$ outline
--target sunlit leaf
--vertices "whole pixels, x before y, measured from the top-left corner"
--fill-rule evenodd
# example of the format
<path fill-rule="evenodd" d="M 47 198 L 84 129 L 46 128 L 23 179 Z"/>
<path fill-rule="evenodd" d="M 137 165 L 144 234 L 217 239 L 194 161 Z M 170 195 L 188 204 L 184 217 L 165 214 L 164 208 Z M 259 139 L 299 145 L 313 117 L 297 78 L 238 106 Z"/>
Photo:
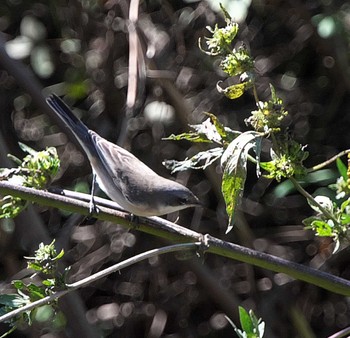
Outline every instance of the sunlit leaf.
<path fill-rule="evenodd" d="M 346 182 L 348 178 L 347 171 L 347 167 L 342 161 L 340 158 L 337 158 L 336 161 L 337 168 L 340 174 L 343 178 Z"/>
<path fill-rule="evenodd" d="M 229 128 L 224 126 L 214 114 L 207 112 L 204 113 L 209 116 L 213 125 L 215 126 L 217 132 L 223 140 L 227 141 L 232 140 L 240 134 L 240 132 L 232 130 Z"/>
<path fill-rule="evenodd" d="M 316 232 L 317 235 L 320 236 L 331 237 L 333 234 L 333 228 L 326 222 L 322 220 L 315 216 L 311 216 L 303 220 L 303 224 L 304 224 L 306 229 L 311 229 Z"/>
<path fill-rule="evenodd" d="M 190 169 L 204 169 L 220 158 L 224 150 L 220 147 L 200 152 L 190 158 L 187 158 L 183 161 L 169 160 L 163 161 L 163 165 L 173 173 Z"/>
<path fill-rule="evenodd" d="M 232 229 L 233 225 L 236 206 L 240 203 L 242 196 L 247 173 L 247 158 L 249 149 L 254 148 L 259 149 L 256 145 L 257 140 L 261 137 L 259 133 L 252 131 L 241 134 L 233 141 L 232 141 L 222 156 L 221 160 L 221 164 L 224 170 L 222 182 L 222 191 L 226 205 L 226 210 L 229 217 L 229 223 L 226 232 L 227 233 Z"/>
<path fill-rule="evenodd" d="M 249 336 L 254 333 L 254 327 L 251 318 L 249 314 L 243 307 L 239 306 L 239 313 L 240 323 L 243 330 Z"/>
<path fill-rule="evenodd" d="M 173 134 L 165 138 L 162 139 L 165 140 L 174 140 L 172 141 L 186 140 L 195 143 L 210 143 L 210 140 L 203 134 L 204 135 L 200 135 L 196 132 L 192 132 L 188 133 L 184 133 L 177 135 L 175 135 Z"/>
<path fill-rule="evenodd" d="M 221 144 L 222 138 L 216 127 L 216 125 L 211 121 L 213 121 L 212 117 L 213 116 L 214 118 L 214 115 L 210 114 L 212 115 L 211 117 L 206 120 L 200 124 L 194 125 L 190 125 L 190 127 L 194 129 L 199 135 L 200 136 L 205 138 L 210 141 Z M 215 118 L 218 124 L 218 122 L 216 118 L 216 116 Z"/>
<path fill-rule="evenodd" d="M 246 90 L 252 86 L 251 82 L 245 82 L 229 86 L 225 88 L 221 88 L 220 83 L 223 81 L 219 81 L 217 84 L 217 88 L 218 92 L 223 94 L 230 99 L 234 99 L 238 98 L 243 95 L 243 94 Z"/>

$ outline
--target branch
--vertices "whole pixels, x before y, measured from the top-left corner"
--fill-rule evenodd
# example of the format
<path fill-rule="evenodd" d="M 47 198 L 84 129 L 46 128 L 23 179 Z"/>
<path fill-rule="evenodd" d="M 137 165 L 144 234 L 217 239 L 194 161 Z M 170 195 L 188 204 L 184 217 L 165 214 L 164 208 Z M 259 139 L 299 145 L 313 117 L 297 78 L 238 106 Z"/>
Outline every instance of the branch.
<path fill-rule="evenodd" d="M 36 301 L 12 311 L 7 313 L 0 317 L 0 323 L 8 320 L 22 313 L 33 309 L 40 306 L 51 302 L 58 299 L 63 296 L 70 292 L 74 291 L 80 288 L 96 281 L 114 272 L 116 272 L 131 265 L 142 261 L 152 257 L 172 252 L 195 249 L 195 247 L 200 248 L 201 242 L 191 243 L 178 244 L 172 245 L 157 249 L 150 250 L 132 257 L 94 274 L 77 282 L 70 284 L 65 284 L 68 289 L 59 291 L 53 294 Z"/>
<path fill-rule="evenodd" d="M 218 239 L 207 234 L 205 237 L 208 253 L 212 253 L 233 259 L 276 272 L 281 272 L 287 274 L 292 277 L 318 286 L 335 293 L 350 296 L 350 281 L 344 279 L 325 272 L 321 271 L 264 253 L 245 247 Z M 191 241 L 196 242 L 203 242 L 203 235 L 158 217 L 144 218 L 140 217 L 137 223 L 131 221 L 131 217 L 129 213 L 115 210 L 110 208 L 99 206 L 99 213 L 94 215 L 97 219 L 115 222 L 124 226 L 131 228 L 163 238 L 173 242 L 183 243 Z M 57 195 L 44 191 L 40 191 L 30 188 L 20 186 L 16 186 L 7 182 L 0 182 L 0 193 L 3 195 L 11 195 L 44 205 L 63 209 L 68 211 L 80 213 L 85 215 L 89 215 L 89 203 L 75 200 L 64 196 Z"/>
<path fill-rule="evenodd" d="M 313 172 L 319 170 L 327 166 L 339 158 L 350 153 L 350 149 L 348 149 L 341 152 L 329 159 L 317 165 L 313 166 L 313 167 L 308 169 L 309 174 L 311 172 Z"/>

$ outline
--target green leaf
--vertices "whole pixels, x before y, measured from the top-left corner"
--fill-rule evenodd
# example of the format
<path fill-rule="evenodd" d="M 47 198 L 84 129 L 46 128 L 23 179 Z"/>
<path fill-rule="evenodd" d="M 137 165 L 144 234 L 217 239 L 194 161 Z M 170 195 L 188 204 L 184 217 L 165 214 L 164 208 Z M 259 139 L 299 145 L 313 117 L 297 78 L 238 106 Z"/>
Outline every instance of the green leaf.
<path fill-rule="evenodd" d="M 31 269 L 37 271 L 42 271 L 43 269 L 42 265 L 38 263 L 32 262 L 28 262 L 28 269 Z"/>
<path fill-rule="evenodd" d="M 341 205 L 341 212 L 345 212 L 347 207 L 348 207 L 350 203 L 350 199 L 348 199 L 344 201 Z"/>
<path fill-rule="evenodd" d="M 53 261 L 56 261 L 60 259 L 64 256 L 64 251 L 65 250 L 61 249 L 60 253 L 58 253 L 54 258 L 53 256 Z"/>
<path fill-rule="evenodd" d="M 252 86 L 252 83 L 248 81 L 249 82 L 245 82 L 229 86 L 225 88 L 220 87 L 220 83 L 223 81 L 219 81 L 217 84 L 217 88 L 218 92 L 224 94 L 227 98 L 231 99 L 235 99 L 238 98 L 243 95 L 246 90 Z"/>
<path fill-rule="evenodd" d="M 337 158 L 336 161 L 337 168 L 341 176 L 343 177 L 344 181 L 347 181 L 348 177 L 347 172 L 347 166 L 344 164 L 340 158 Z"/>
<path fill-rule="evenodd" d="M 31 301 L 32 300 L 38 300 L 43 298 L 46 296 L 45 291 L 45 290 L 39 287 L 34 284 L 30 283 L 27 287 L 30 294 Z"/>
<path fill-rule="evenodd" d="M 19 280 L 16 280 L 12 281 L 13 286 L 18 290 L 23 289 L 25 287 L 25 283 L 24 285 L 23 281 Z"/>
<path fill-rule="evenodd" d="M 222 191 L 226 205 L 226 210 L 229 217 L 229 223 L 226 232 L 227 233 L 232 229 L 234 222 L 234 217 L 236 206 L 239 204 L 242 197 L 243 191 L 247 173 L 247 168 L 246 170 L 248 153 L 250 148 L 260 149 L 256 145 L 258 141 L 261 137 L 259 133 L 253 131 L 249 131 L 242 134 L 232 141 L 222 156 L 221 160 L 221 164 L 224 170 L 222 182 Z"/>
<path fill-rule="evenodd" d="M 327 222 L 320 220 L 314 220 L 311 224 L 312 229 L 315 231 L 316 231 L 317 235 L 323 237 L 331 237 L 333 234 L 333 228 Z"/>
<path fill-rule="evenodd" d="M 52 278 L 51 279 L 47 279 L 42 281 L 42 284 L 45 286 L 50 287 L 54 287 L 56 284 L 56 280 Z"/>
<path fill-rule="evenodd" d="M 177 135 L 175 135 L 173 134 L 165 138 L 162 139 L 165 140 L 174 140 L 172 141 L 186 140 L 195 143 L 210 143 L 210 140 L 204 135 L 199 135 L 199 134 L 195 132 L 192 132 L 188 133 L 184 133 Z"/>
<path fill-rule="evenodd" d="M 236 52 L 235 48 L 232 53 L 226 55 L 223 59 L 220 64 L 220 68 L 231 77 L 248 73 L 252 72 L 254 66 L 254 62 L 250 55 L 248 51 L 245 47 L 240 47 Z"/>
<path fill-rule="evenodd" d="M 239 306 L 239 311 L 240 323 L 243 330 L 247 335 L 249 337 L 251 337 L 253 335 L 255 336 L 254 330 L 254 326 L 251 318 L 249 314 L 243 307 Z"/>
<path fill-rule="evenodd" d="M 210 165 L 215 161 L 220 158 L 224 150 L 220 147 L 200 152 L 188 159 L 187 157 L 184 161 L 168 160 L 163 161 L 163 165 L 173 173 L 190 169 L 204 169 Z M 201 165 L 200 162 L 205 162 Z"/>

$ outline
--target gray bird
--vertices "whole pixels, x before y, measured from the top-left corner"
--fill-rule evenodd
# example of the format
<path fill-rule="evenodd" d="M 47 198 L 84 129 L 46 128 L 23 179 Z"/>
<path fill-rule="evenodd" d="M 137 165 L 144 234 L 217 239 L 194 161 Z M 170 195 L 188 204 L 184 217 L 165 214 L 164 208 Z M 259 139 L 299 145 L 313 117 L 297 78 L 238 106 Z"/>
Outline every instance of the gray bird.
<path fill-rule="evenodd" d="M 106 140 L 93 131 L 88 129 L 73 113 L 69 107 L 56 95 L 52 94 L 46 100 L 48 104 L 73 133 L 86 153 L 89 160 L 95 177 L 98 184 L 108 197 L 119 204 L 122 208 L 136 216 L 159 216 L 190 207 L 200 206 L 198 198 L 186 187 L 176 182 L 160 176 L 129 152 L 122 148 Z"/>

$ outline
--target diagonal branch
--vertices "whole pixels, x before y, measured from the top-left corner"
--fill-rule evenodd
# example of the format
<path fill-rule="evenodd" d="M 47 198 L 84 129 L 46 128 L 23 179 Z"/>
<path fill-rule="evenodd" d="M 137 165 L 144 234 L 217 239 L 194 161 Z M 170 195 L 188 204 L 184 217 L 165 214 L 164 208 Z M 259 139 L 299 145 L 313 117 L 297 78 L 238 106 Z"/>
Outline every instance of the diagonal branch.
<path fill-rule="evenodd" d="M 191 241 L 196 242 L 203 242 L 204 240 L 207 247 L 206 252 L 212 253 L 233 259 L 276 272 L 281 272 L 287 274 L 292 277 L 321 287 L 335 293 L 350 296 L 350 281 L 344 279 L 322 271 L 318 270 L 268 254 L 219 239 L 209 235 L 203 236 L 203 235 L 158 217 L 142 218 L 136 223 L 132 221 L 129 213 L 115 210 L 110 208 L 99 206 L 99 213 L 94 216 L 98 219 L 115 222 L 124 226 L 131 228 L 163 238 L 173 242 L 182 243 Z M 63 209 L 68 211 L 80 213 L 84 215 L 89 215 L 89 203 L 75 200 L 71 198 L 29 188 L 20 186 L 16 186 L 7 182 L 0 182 L 0 193 L 3 195 L 12 195 L 26 200 L 44 205 Z"/>

